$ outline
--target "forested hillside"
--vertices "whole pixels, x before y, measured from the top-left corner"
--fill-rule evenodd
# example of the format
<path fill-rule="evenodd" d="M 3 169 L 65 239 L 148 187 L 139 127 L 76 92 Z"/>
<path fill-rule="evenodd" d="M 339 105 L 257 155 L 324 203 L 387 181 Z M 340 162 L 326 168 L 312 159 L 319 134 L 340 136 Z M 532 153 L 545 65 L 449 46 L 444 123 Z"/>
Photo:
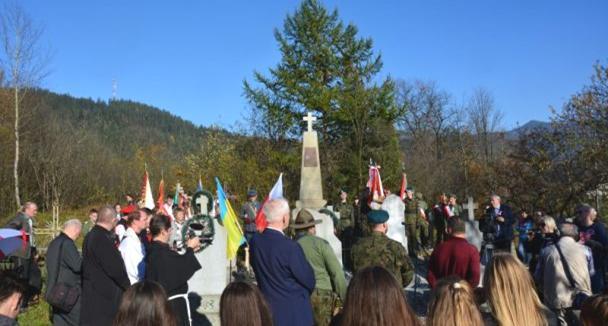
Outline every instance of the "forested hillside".
<path fill-rule="evenodd" d="M 55 94 L 47 91 L 38 90 L 28 94 L 27 99 L 23 104 L 20 176 L 23 201 L 32 200 L 38 202 L 46 210 L 54 200 L 71 207 L 104 201 L 114 202 L 125 192 L 139 193 L 140 180 L 146 163 L 150 172 L 158 183 L 162 172 L 166 179 L 176 180 L 177 167 L 187 154 L 199 148 L 205 133 L 204 129 L 160 109 L 132 101 L 112 100 L 108 102 Z M 1 147 L 0 170 L 0 216 L 4 217 L 11 214 L 16 208 L 13 193 L 13 169 L 14 137 L 12 133 L 13 113 L 11 109 L 10 94 L 6 90 L 0 99 L 2 118 L 0 122 Z"/>

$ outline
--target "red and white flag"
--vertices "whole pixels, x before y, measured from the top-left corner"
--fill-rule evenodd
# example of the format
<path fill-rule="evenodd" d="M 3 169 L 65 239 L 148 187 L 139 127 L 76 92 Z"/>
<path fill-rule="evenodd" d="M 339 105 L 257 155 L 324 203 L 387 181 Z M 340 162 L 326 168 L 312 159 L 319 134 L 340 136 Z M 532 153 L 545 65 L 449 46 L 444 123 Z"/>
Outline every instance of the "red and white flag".
<path fill-rule="evenodd" d="M 156 207 L 157 211 L 165 215 L 169 214 L 165 211 L 164 206 L 164 199 L 165 195 L 164 188 L 164 179 L 161 178 L 161 180 L 159 184 L 159 195 L 156 203 Z"/>
<path fill-rule="evenodd" d="M 140 197 L 143 204 L 143 207 L 145 207 L 149 209 L 154 209 L 155 205 L 152 193 L 147 170 L 145 170 L 144 176 L 143 178 L 141 192 Z"/>
<path fill-rule="evenodd" d="M 381 168 L 377 165 L 370 165 L 369 170 L 369 177 L 368 181 L 367 186 L 370 190 L 370 195 L 368 199 L 368 203 L 371 203 L 373 201 L 381 201 L 382 197 L 384 196 L 384 192 L 381 179 L 379 169 Z"/>
<path fill-rule="evenodd" d="M 402 174 L 402 179 L 400 192 L 400 196 L 402 200 L 404 200 L 406 196 L 407 186 L 407 177 L 405 173 Z"/>
<path fill-rule="evenodd" d="M 278 179 L 261 206 L 258 211 L 255 220 L 256 228 L 258 232 L 262 232 L 266 228 L 267 224 L 266 218 L 263 209 L 266 203 L 270 200 L 276 199 L 283 198 L 283 191 L 282 172 Z"/>

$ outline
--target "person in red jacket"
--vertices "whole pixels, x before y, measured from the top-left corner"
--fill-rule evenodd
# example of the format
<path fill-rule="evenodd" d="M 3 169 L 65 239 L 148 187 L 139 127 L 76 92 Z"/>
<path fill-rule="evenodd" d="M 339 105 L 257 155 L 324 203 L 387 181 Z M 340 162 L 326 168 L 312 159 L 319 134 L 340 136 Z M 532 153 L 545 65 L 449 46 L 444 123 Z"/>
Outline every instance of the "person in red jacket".
<path fill-rule="evenodd" d="M 448 276 L 457 276 L 465 280 L 474 288 L 478 286 L 480 279 L 480 256 L 476 247 L 468 243 L 465 233 L 466 229 L 466 224 L 460 217 L 454 216 L 447 220 L 447 231 L 449 238 L 437 246 L 430 257 L 427 279 L 433 289 L 438 280 Z"/>

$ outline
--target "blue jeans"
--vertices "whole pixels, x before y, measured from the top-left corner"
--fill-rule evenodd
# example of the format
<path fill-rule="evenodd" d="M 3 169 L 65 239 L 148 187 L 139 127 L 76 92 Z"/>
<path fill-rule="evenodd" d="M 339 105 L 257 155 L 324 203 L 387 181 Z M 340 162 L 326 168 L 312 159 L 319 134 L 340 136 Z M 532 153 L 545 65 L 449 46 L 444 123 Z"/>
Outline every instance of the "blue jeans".
<path fill-rule="evenodd" d="M 520 237 L 517 249 L 517 255 L 520 260 L 521 261 L 525 264 L 528 265 L 532 257 L 531 253 L 526 251 L 525 248 L 524 244 L 527 243 L 527 240 L 522 240 Z"/>

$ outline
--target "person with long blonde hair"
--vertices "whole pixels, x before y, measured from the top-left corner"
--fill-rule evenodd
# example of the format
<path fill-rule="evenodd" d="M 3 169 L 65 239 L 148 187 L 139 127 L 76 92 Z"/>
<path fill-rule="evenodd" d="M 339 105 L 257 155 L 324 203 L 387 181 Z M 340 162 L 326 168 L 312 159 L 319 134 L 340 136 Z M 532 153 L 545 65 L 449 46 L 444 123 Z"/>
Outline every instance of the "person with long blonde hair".
<path fill-rule="evenodd" d="M 493 318 L 496 324 L 503 326 L 535 326 L 556 325 L 557 321 L 555 315 L 542 304 L 535 290 L 534 284 L 531 276 L 522 263 L 512 255 L 508 253 L 495 253 L 493 258 L 485 271 L 483 281 L 486 298 Z"/>
<path fill-rule="evenodd" d="M 462 325 L 473 326 L 482 326 L 483 322 L 481 314 L 475 301 L 473 290 L 467 281 L 455 276 L 442 278 L 437 284 L 432 294 L 428 309 L 426 324 L 428 326 L 458 326 Z"/>

